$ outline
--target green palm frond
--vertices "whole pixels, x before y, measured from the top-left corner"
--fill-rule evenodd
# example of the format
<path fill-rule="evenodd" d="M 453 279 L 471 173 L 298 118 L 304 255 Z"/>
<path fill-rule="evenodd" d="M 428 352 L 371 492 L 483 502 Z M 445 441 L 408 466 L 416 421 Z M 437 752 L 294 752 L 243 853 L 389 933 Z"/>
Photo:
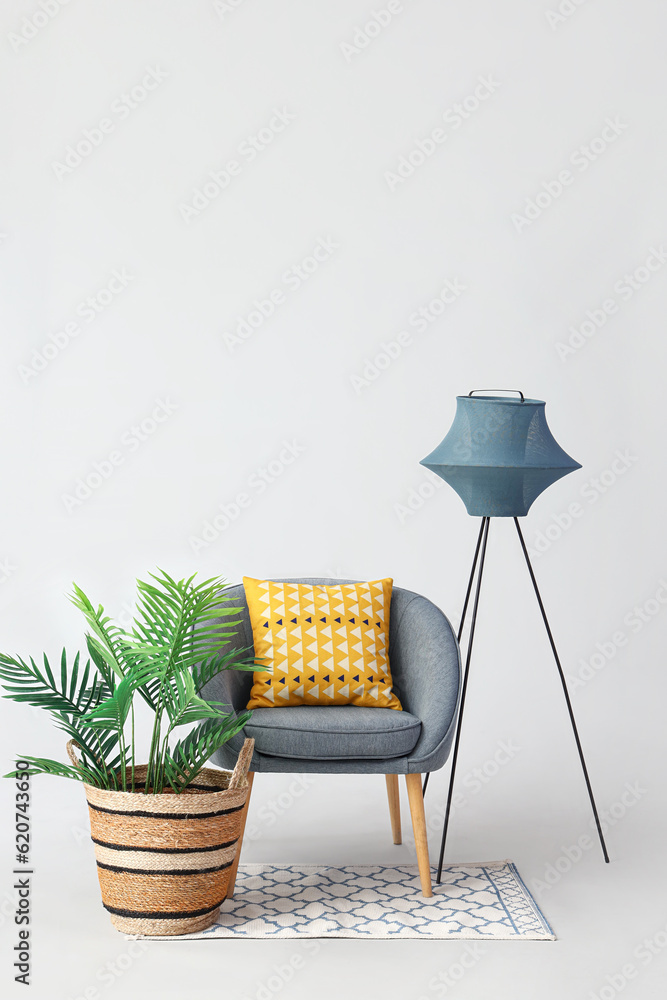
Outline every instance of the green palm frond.
<path fill-rule="evenodd" d="M 219 658 L 240 621 L 237 607 L 225 602 L 225 584 L 220 578 L 212 578 L 195 585 L 194 576 L 177 581 L 161 570 L 156 574 L 151 574 L 150 581 L 137 581 L 138 597 L 133 633 L 137 645 L 151 646 L 155 675 L 140 690 L 145 699 L 152 701 L 158 718 L 169 697 L 169 687 L 175 675 Z M 161 739 L 159 720 L 151 742 L 151 754 L 155 753 Z M 215 673 L 209 665 L 207 673 Z M 156 762 L 156 773 L 161 770 Z"/>
<path fill-rule="evenodd" d="M 169 731 L 179 726 L 202 721 L 206 719 L 221 719 L 221 710 L 226 707 L 222 703 L 206 701 L 197 694 L 194 679 L 190 672 L 177 672 L 165 690 L 164 703 L 169 720 Z"/>
<path fill-rule="evenodd" d="M 33 659 L 28 663 L 21 658 L 0 654 L 0 685 L 8 692 L 4 697 L 53 712 L 61 712 L 71 715 L 82 715 L 94 708 L 111 692 L 103 677 L 91 676 L 90 661 L 86 663 L 81 673 L 79 668 L 80 656 L 77 652 L 70 672 L 68 668 L 66 652 L 64 648 L 61 655 L 61 665 L 59 681 L 55 677 L 46 655 L 43 656 L 43 669 L 39 669 Z"/>
<path fill-rule="evenodd" d="M 253 671 L 258 669 L 258 662 L 255 657 L 253 646 L 239 649 L 233 649 L 221 655 L 211 657 L 193 666 L 192 673 L 196 689 L 199 693 L 207 683 L 223 671 L 232 669 L 244 671 Z"/>
<path fill-rule="evenodd" d="M 117 770 L 120 765 L 123 756 L 119 749 L 120 736 L 117 732 L 105 733 L 100 730 L 85 724 L 77 717 L 68 716 L 63 713 L 54 713 L 54 724 L 80 747 L 85 759 L 93 766 L 110 775 Z"/>
<path fill-rule="evenodd" d="M 164 651 L 162 647 L 138 641 L 133 636 L 118 639 L 118 645 L 121 650 L 126 666 L 127 674 L 142 674 L 141 684 L 136 688 L 150 709 L 154 712 L 158 711 L 158 697 L 164 674 Z"/>
<path fill-rule="evenodd" d="M 173 751 L 165 753 L 164 768 L 164 780 L 176 791 L 180 791 L 194 779 L 214 753 L 245 726 L 251 715 L 249 711 L 236 716 L 232 714 L 205 721 L 174 746 Z"/>
<path fill-rule="evenodd" d="M 115 689 L 117 675 L 112 664 L 110 663 L 105 654 L 105 648 L 94 635 L 86 634 L 86 644 L 90 657 L 101 676 L 103 677 L 110 691 Z"/>
<path fill-rule="evenodd" d="M 75 583 L 69 600 L 83 613 L 90 630 L 85 639 L 90 657 L 82 667 L 79 654 L 69 663 L 63 649 L 59 671 L 53 670 L 45 654 L 42 667 L 31 660 L 0 654 L 0 685 L 6 691 L 5 697 L 50 711 L 56 725 L 81 748 L 81 767 L 76 769 L 44 758 L 25 758 L 35 768 L 28 773 L 49 773 L 86 781 L 102 788 L 128 790 L 136 763 L 134 695 L 139 693 L 154 714 L 145 787 L 147 792 L 161 792 L 166 782 L 180 792 L 216 750 L 246 725 L 251 713 L 227 714 L 228 706 L 201 698 L 200 691 L 216 674 L 229 669 L 252 670 L 257 666 L 251 649 L 230 649 L 230 641 L 240 623 L 240 609 L 227 598 L 225 581 L 215 577 L 196 584 L 194 576 L 177 581 L 160 569 L 149 581 L 138 581 L 138 609 L 130 632 L 113 623 L 100 604 L 97 608 Z M 195 724 L 196 728 L 169 753 L 169 736 L 176 727 Z"/>
<path fill-rule="evenodd" d="M 21 755 L 20 759 L 28 762 L 32 766 L 26 769 L 17 770 L 7 773 L 4 777 L 14 778 L 26 775 L 45 773 L 69 778 L 74 780 L 88 783 L 97 787 L 105 787 L 99 785 L 98 773 L 82 764 L 78 767 L 61 763 L 50 759 Z"/>
<path fill-rule="evenodd" d="M 101 605 L 96 609 L 83 591 L 74 582 L 73 592 L 69 597 L 71 603 L 81 611 L 97 640 L 97 644 L 106 662 L 110 664 L 116 674 L 121 677 L 125 674 L 125 665 L 119 641 L 124 635 L 123 630 L 114 624 Z"/>
<path fill-rule="evenodd" d="M 103 675 L 112 693 L 115 688 L 117 671 L 116 666 L 119 662 L 123 664 L 123 675 L 134 668 L 153 663 L 157 654 L 161 652 L 159 647 L 150 646 L 145 643 L 138 643 L 135 639 L 115 631 L 114 636 L 114 651 L 115 661 L 111 662 L 107 645 L 99 640 L 98 636 L 88 634 L 85 638 L 90 655 L 98 670 Z M 156 711 L 156 704 L 151 692 L 150 687 L 146 684 L 140 692 L 150 709 Z M 159 687 L 159 678 L 155 682 Z"/>
<path fill-rule="evenodd" d="M 98 704 L 95 708 L 81 716 L 81 722 L 90 728 L 117 732 L 121 734 L 131 709 L 134 692 L 144 683 L 151 668 L 150 664 L 137 668 L 132 668 L 117 685 L 112 695 Z"/>
<path fill-rule="evenodd" d="M 52 714 L 55 725 L 81 746 L 85 762 L 96 777 L 95 783 L 105 788 L 119 761 L 111 755 L 118 742 L 117 736 L 101 741 L 99 736 L 81 720 L 88 711 L 93 711 L 113 693 L 104 676 L 91 671 L 90 660 L 80 669 L 80 654 L 76 655 L 70 668 L 67 661 L 66 650 L 62 651 L 59 675 L 53 672 L 46 654 L 42 670 L 31 659 L 29 664 L 19 657 L 0 656 L 0 681 L 7 692 L 5 697 L 47 710 Z"/>
<path fill-rule="evenodd" d="M 175 664 L 190 668 L 221 653 L 241 620 L 220 621 L 238 615 L 239 607 L 226 605 L 224 595 L 224 582 L 219 578 L 213 578 L 196 585 L 193 583 L 194 577 L 177 582 L 160 570 L 160 575 L 150 574 L 155 583 L 138 581 L 137 615 L 134 631 L 136 638 L 161 648 L 160 661 L 168 677 Z"/>

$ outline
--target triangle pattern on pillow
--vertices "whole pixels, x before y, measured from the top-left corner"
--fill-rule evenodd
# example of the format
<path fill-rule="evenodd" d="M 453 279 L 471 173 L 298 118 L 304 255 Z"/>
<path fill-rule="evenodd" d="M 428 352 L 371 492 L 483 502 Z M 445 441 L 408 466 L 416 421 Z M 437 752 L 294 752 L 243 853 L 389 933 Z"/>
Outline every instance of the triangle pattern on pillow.
<path fill-rule="evenodd" d="M 388 655 L 388 632 L 392 582 L 389 578 L 357 584 L 337 584 L 330 586 L 274 582 L 243 578 L 253 634 L 255 656 L 262 668 L 255 671 L 248 708 L 325 704 L 330 705 L 384 706 L 400 710 L 401 704 L 391 689 L 391 673 Z"/>

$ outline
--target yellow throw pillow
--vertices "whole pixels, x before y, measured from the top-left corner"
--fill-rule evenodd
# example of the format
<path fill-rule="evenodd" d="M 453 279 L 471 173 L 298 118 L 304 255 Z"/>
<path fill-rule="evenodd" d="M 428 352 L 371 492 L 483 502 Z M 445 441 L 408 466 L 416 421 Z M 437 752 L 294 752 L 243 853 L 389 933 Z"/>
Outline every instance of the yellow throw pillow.
<path fill-rule="evenodd" d="M 253 633 L 255 656 L 263 662 L 265 669 L 255 671 L 248 708 L 312 705 L 346 705 L 401 709 L 400 701 L 393 692 L 388 653 L 390 606 L 393 580 L 389 578 L 371 582 L 328 586 L 271 582 L 244 577 L 243 581 Z"/>

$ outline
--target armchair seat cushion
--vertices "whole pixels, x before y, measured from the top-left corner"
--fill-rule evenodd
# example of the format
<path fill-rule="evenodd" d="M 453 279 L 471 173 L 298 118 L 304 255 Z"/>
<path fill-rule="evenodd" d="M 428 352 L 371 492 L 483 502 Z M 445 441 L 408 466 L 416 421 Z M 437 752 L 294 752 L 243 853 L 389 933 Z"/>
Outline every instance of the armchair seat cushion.
<path fill-rule="evenodd" d="M 415 747 L 421 731 L 421 721 L 408 712 L 385 708 L 368 708 L 353 706 L 297 706 L 284 708 L 255 708 L 251 719 L 244 729 L 246 735 L 255 739 L 255 749 L 260 754 L 272 756 L 313 761 L 369 758 L 381 759 L 405 756 Z"/>

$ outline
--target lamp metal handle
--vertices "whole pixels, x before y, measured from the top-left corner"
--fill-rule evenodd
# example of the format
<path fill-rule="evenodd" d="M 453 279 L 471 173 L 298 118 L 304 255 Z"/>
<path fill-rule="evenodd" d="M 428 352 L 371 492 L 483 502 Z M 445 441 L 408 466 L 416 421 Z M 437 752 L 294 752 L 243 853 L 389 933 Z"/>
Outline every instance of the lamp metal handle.
<path fill-rule="evenodd" d="M 519 390 L 497 389 L 480 389 L 476 390 L 471 390 L 467 396 L 472 397 L 474 392 L 516 392 L 521 398 L 521 402 L 524 402 L 525 398 L 523 393 Z"/>

